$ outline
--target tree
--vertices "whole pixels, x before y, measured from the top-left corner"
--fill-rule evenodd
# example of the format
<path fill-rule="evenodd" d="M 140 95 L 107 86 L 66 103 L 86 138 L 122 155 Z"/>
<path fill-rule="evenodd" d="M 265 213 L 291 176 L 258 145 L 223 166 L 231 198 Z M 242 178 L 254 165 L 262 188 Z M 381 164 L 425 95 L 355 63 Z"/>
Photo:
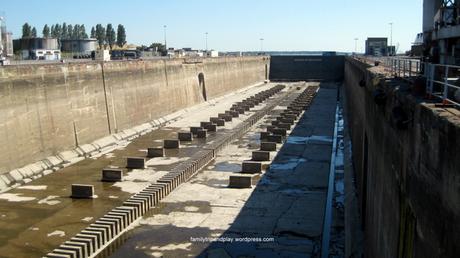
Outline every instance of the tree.
<path fill-rule="evenodd" d="M 80 25 L 76 24 L 75 24 L 73 28 L 72 39 L 79 39 L 80 37 Z"/>
<path fill-rule="evenodd" d="M 31 32 L 31 36 L 32 38 L 36 38 L 37 36 L 37 31 L 35 27 L 33 27 Z"/>
<path fill-rule="evenodd" d="M 96 38 L 96 31 L 94 27 L 94 25 L 91 29 L 91 32 L 90 37 L 92 38 Z"/>
<path fill-rule="evenodd" d="M 80 36 L 79 34 L 80 38 L 78 39 L 87 39 L 88 37 L 84 24 L 81 24 L 80 27 L 80 34 L 79 32 Z"/>
<path fill-rule="evenodd" d="M 106 37 L 105 29 L 101 24 L 97 24 L 96 27 L 96 38 L 98 42 L 100 49 L 102 49 L 105 43 L 105 35 Z"/>
<path fill-rule="evenodd" d="M 121 24 L 119 24 L 117 30 L 117 44 L 119 47 L 123 47 L 127 42 L 126 39 L 126 32 L 124 26 Z"/>
<path fill-rule="evenodd" d="M 30 38 L 32 35 L 31 27 L 27 22 L 23 25 L 22 30 L 22 38 Z"/>
<path fill-rule="evenodd" d="M 160 52 L 164 57 L 167 53 L 166 48 L 164 44 L 158 43 L 152 43 L 150 46 L 150 48 L 152 48 L 158 52 Z"/>
<path fill-rule="evenodd" d="M 54 30 L 54 35 L 52 32 L 52 36 L 56 38 L 60 39 L 62 35 L 62 30 L 60 25 L 58 24 L 57 23 L 54 27 L 55 31 Z"/>
<path fill-rule="evenodd" d="M 50 29 L 47 24 L 45 24 L 43 29 L 42 32 L 44 38 L 46 38 L 50 37 Z M 54 30 L 54 26 L 52 26 L 53 31 Z"/>
<path fill-rule="evenodd" d="M 55 25 L 51 25 L 50 31 L 50 35 L 51 37 L 55 37 L 56 31 Z M 45 29 L 44 27 L 43 30 Z"/>
<path fill-rule="evenodd" d="M 67 39 L 68 37 L 68 30 L 67 25 L 65 22 L 62 24 L 61 39 Z"/>
<path fill-rule="evenodd" d="M 136 47 L 137 50 L 142 51 L 147 51 L 149 47 L 145 46 L 146 45 L 143 45 Z"/>
<path fill-rule="evenodd" d="M 67 39 L 71 39 L 73 35 L 73 27 L 70 23 L 68 26 L 67 24 Z"/>
<path fill-rule="evenodd" d="M 107 23 L 106 34 L 106 42 L 109 46 L 111 50 L 116 41 L 116 36 L 115 31 L 112 26 L 113 25 L 109 23 L 108 25 Z"/>

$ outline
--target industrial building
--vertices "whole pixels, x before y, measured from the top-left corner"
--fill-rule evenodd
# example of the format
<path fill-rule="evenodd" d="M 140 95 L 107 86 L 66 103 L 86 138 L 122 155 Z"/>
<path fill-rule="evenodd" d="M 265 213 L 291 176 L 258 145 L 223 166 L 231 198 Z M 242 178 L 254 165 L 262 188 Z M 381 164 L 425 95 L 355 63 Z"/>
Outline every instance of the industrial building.
<path fill-rule="evenodd" d="M 460 28 L 459 1 L 453 0 L 423 0 L 423 27 L 424 55 L 429 61 L 433 63 L 448 64 L 452 65 L 456 64 L 460 64 Z"/>
<path fill-rule="evenodd" d="M 13 46 L 12 37 L 12 33 L 7 31 L 6 28 L 6 26 L 2 26 L 1 29 L 1 43 L 6 56 L 8 57 L 12 57 L 13 55 Z"/>
<path fill-rule="evenodd" d="M 61 46 L 61 51 L 63 52 L 67 52 L 79 54 L 91 54 L 91 52 L 96 50 L 97 48 L 97 39 L 93 38 L 89 38 L 85 39 L 62 39 L 60 40 Z"/>
<path fill-rule="evenodd" d="M 4 65 L 9 63 L 9 58 L 13 56 L 13 54 L 12 33 L 7 31 L 4 21 L 3 17 L 0 17 L 0 65 Z"/>
<path fill-rule="evenodd" d="M 366 55 L 377 56 L 384 56 L 388 55 L 388 39 L 384 37 L 373 37 L 375 38 L 369 37 L 365 42 L 365 53 Z"/>
<path fill-rule="evenodd" d="M 61 57 L 61 53 L 59 45 L 57 38 L 21 38 L 13 40 L 13 47 L 16 53 L 20 55 L 22 59 L 43 60 L 59 60 Z"/>

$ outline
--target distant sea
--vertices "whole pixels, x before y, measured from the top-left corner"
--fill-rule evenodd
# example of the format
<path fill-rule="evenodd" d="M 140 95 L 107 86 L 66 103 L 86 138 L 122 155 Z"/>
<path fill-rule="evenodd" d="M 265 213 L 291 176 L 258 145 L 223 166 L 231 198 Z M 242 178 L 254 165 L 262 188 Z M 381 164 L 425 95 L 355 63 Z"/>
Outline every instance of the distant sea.
<path fill-rule="evenodd" d="M 319 55 L 335 53 L 337 55 L 350 55 L 352 54 L 347 52 L 327 51 L 264 51 L 263 54 L 273 56 L 293 55 Z M 260 55 L 261 51 L 246 51 L 241 53 L 243 53 L 243 55 Z"/>

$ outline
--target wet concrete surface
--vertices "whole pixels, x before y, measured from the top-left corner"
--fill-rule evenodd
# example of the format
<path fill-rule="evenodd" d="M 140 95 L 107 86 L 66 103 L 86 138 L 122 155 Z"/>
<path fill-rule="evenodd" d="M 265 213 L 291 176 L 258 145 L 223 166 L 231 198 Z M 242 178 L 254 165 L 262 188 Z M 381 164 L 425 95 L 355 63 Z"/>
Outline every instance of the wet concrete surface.
<path fill-rule="evenodd" d="M 331 153 L 337 91 L 334 84 L 320 89 L 310 108 L 305 113 L 291 133 L 291 137 L 279 152 L 267 171 L 259 175 L 259 182 L 254 188 L 238 189 L 227 188 L 229 175 L 238 174 L 242 161 L 250 159 L 252 150 L 258 149 L 260 141 L 258 132 L 264 130 L 270 120 L 285 108 L 283 102 L 269 115 L 263 118 L 244 136 L 234 141 L 219 154 L 213 163 L 209 165 L 188 182 L 181 185 L 162 201 L 163 206 L 154 210 L 151 214 L 144 216 L 123 242 L 118 244 L 109 255 L 113 257 L 291 257 L 317 257 L 319 253 Z M 265 162 L 266 168 L 271 162 Z"/>
<path fill-rule="evenodd" d="M 224 127 L 219 127 L 218 132 L 209 134 L 207 139 L 195 139 L 191 142 L 182 142 L 180 149 L 165 150 L 165 158 L 154 158 L 147 161 L 147 169 L 126 170 L 126 157 L 133 156 L 146 157 L 147 147 L 155 147 L 162 146 L 164 139 L 177 139 L 177 131 L 188 130 L 188 126 L 198 125 L 200 121 L 208 121 L 210 113 L 215 115 L 222 110 L 228 109 L 232 103 L 275 85 L 271 84 L 251 89 L 232 96 L 219 103 L 213 103 L 211 107 L 205 107 L 194 117 L 188 117 L 164 127 L 146 134 L 122 145 L 110 152 L 102 154 L 98 157 L 89 158 L 38 179 L 24 186 L 9 191 L 0 195 L 0 227 L 3 231 L 0 235 L 0 253 L 2 257 L 37 257 L 45 254 L 75 234 L 114 207 L 119 205 L 130 196 L 155 181 L 175 166 L 189 157 L 206 144 L 210 144 L 263 106 L 263 104 L 229 123 Z M 72 183 L 89 184 L 94 185 L 96 198 L 92 199 L 70 199 L 70 187 Z M 104 167 L 123 168 L 125 177 L 125 181 L 115 183 L 101 182 L 101 172 Z"/>

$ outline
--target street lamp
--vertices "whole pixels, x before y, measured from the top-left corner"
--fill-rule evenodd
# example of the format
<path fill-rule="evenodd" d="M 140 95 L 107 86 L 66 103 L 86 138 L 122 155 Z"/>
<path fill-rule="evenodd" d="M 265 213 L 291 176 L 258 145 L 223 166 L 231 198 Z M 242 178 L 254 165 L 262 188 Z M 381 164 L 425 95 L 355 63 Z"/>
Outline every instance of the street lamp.
<path fill-rule="evenodd" d="M 166 51 L 167 51 L 167 45 L 166 34 L 166 30 L 167 26 L 165 25 L 163 26 L 164 30 L 164 43 Z"/>
<path fill-rule="evenodd" d="M 356 55 L 357 52 L 357 44 L 358 38 L 354 38 L 355 42 L 355 50 L 354 51 Z"/>
<path fill-rule="evenodd" d="M 208 32 L 205 32 L 205 36 L 206 48 L 206 53 L 208 50 Z"/>
<path fill-rule="evenodd" d="M 392 51 L 392 32 L 393 22 L 391 22 L 389 23 L 390 27 L 390 50 Z M 390 53 L 392 54 L 394 53 Z"/>
<path fill-rule="evenodd" d="M 262 38 L 260 38 L 260 52 L 263 53 L 263 43 L 264 39 Z"/>

